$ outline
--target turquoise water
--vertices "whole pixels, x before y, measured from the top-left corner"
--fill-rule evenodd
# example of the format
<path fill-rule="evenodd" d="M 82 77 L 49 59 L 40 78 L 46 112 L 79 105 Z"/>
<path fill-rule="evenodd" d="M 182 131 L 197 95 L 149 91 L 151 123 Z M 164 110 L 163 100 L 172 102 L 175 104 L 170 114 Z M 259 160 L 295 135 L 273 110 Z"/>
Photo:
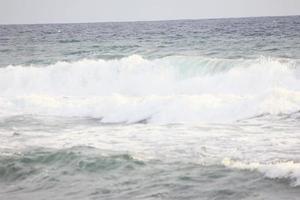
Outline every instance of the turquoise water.
<path fill-rule="evenodd" d="M 0 25 L 0 199 L 235 199 L 298 199 L 300 192 L 300 150 L 299 146 L 300 92 L 300 16 L 288 17 L 277 17 L 149 22 L 31 25 Z"/>

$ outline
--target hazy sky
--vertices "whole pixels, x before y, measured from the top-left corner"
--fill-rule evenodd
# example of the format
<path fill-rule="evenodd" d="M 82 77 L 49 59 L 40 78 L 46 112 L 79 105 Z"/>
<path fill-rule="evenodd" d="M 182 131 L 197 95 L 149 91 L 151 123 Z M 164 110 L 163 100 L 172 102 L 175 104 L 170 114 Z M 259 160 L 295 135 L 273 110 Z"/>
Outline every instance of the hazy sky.
<path fill-rule="evenodd" d="M 57 23 L 80 22 L 124 21 L 156 20 L 177 19 L 190 19 L 207 18 L 257 16 L 300 15 L 300 0 L 0 0 L 0 24 L 23 23 Z"/>

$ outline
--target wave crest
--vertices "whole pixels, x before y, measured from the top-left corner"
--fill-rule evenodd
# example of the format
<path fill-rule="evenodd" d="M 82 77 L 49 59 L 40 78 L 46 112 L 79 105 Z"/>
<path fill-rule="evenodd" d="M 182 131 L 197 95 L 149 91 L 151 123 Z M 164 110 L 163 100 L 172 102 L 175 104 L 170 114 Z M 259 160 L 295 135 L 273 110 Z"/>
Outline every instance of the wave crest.
<path fill-rule="evenodd" d="M 148 60 L 136 55 L 118 60 L 83 60 L 71 63 L 67 62 L 60 62 L 45 67 L 31 66 L 11 66 L 0 69 L 0 106 L 2 115 L 29 114 L 38 114 L 43 113 L 48 115 L 71 116 L 90 116 L 100 118 L 105 122 L 121 122 L 132 123 L 147 119 L 151 122 L 166 123 L 197 122 L 201 121 L 218 122 L 237 120 L 265 113 L 276 114 L 295 112 L 300 109 L 300 89 L 299 70 L 296 60 L 286 60 L 262 58 L 253 60 L 233 59 L 217 59 L 198 57 L 176 56 L 152 60 Z"/>
<path fill-rule="evenodd" d="M 290 179 L 292 182 L 292 186 L 299 186 L 300 184 L 300 163 L 296 163 L 292 161 L 283 162 L 279 162 L 267 164 L 258 163 L 258 162 L 247 163 L 238 161 L 234 161 L 228 158 L 225 158 L 222 162 L 223 165 L 230 168 L 244 170 L 257 171 L 263 174 L 264 174 L 265 177 L 273 179 Z"/>

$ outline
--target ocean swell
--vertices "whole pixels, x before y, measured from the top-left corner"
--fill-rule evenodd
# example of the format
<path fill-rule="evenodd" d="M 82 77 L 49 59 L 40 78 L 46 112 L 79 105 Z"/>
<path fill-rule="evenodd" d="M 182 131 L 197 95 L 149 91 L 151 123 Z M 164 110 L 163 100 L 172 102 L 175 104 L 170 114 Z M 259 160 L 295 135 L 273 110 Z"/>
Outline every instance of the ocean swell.
<path fill-rule="evenodd" d="M 124 154 L 101 151 L 91 147 L 81 146 L 60 150 L 46 149 L 35 149 L 30 151 L 17 154 L 0 155 L 0 181 L 12 182 L 15 181 L 21 181 L 29 178 L 35 181 L 42 181 L 55 177 L 67 176 L 71 176 L 77 173 L 95 173 L 99 174 L 103 173 L 107 175 L 109 172 L 116 173 L 120 171 L 129 171 L 144 165 L 144 161 L 139 161 L 128 154 Z M 52 174 L 53 177 L 50 176 L 50 172 L 56 174 Z"/>

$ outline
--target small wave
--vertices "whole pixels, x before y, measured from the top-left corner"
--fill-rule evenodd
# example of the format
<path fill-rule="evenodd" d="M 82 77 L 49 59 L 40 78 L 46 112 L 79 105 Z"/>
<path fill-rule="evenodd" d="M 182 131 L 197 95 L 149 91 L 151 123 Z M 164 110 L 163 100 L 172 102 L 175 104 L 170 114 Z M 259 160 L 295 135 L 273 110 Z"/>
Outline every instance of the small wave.
<path fill-rule="evenodd" d="M 223 165 L 229 168 L 244 170 L 257 171 L 261 173 L 266 177 L 272 179 L 287 179 L 291 180 L 291 185 L 297 187 L 295 186 L 300 186 L 300 163 L 297 163 L 293 161 L 282 162 L 278 162 L 265 164 L 257 162 L 252 162 L 246 163 L 248 162 L 235 161 L 228 158 L 225 158 L 222 162 Z"/>
<path fill-rule="evenodd" d="M 59 173 L 58 176 L 75 173 L 79 171 L 82 173 L 104 173 L 131 170 L 144 165 L 144 162 L 136 159 L 128 154 L 120 154 L 113 152 L 108 152 L 89 147 L 73 147 L 68 149 L 56 150 L 38 149 L 20 154 L 13 154 L 1 155 L 0 160 L 0 180 L 5 181 L 10 181 L 23 180 L 29 178 L 34 178 L 34 176 L 39 176 L 43 175 L 45 171 L 59 169 L 61 169 L 54 173 Z"/>
<path fill-rule="evenodd" d="M 59 40 L 59 43 L 77 43 L 81 41 L 79 40 L 72 39 L 70 40 Z"/>

